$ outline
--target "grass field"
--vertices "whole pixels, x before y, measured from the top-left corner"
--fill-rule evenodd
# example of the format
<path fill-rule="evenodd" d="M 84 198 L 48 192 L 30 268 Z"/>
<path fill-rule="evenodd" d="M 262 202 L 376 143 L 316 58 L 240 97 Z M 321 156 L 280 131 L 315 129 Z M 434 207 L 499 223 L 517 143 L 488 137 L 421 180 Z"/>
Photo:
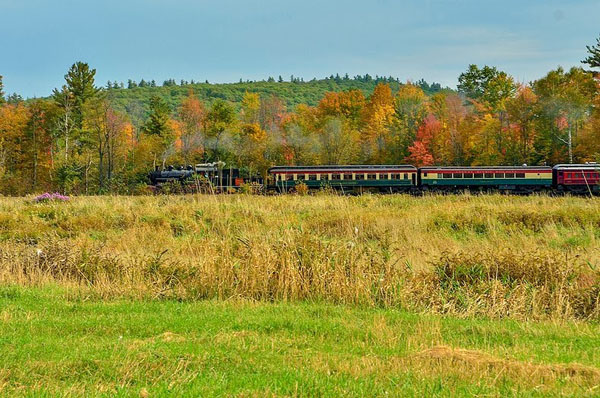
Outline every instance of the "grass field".
<path fill-rule="evenodd" d="M 597 199 L 489 196 L 456 196 L 415 198 L 402 195 L 343 197 L 322 194 L 308 197 L 212 196 L 105 197 L 75 198 L 67 203 L 38 204 L 24 198 L 0 198 L 0 394 L 21 395 L 224 396 L 600 396 L 600 203 Z"/>

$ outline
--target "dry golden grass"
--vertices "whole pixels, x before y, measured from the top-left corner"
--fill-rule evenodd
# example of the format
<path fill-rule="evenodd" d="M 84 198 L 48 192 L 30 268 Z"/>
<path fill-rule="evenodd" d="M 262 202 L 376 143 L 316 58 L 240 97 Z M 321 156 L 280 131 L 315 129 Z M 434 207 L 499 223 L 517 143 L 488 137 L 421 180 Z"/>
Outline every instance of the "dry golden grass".
<path fill-rule="evenodd" d="M 0 283 L 26 285 L 55 283 L 76 288 L 73 293 L 103 297 L 128 297 L 194 299 L 239 297 L 260 300 L 312 300 L 403 308 L 441 313 L 523 318 L 598 319 L 600 314 L 600 200 L 572 198 L 485 196 L 434 196 L 419 198 L 399 195 L 348 197 L 323 194 L 314 196 L 260 196 L 242 195 L 220 196 L 201 195 L 142 197 L 79 197 L 68 203 L 36 204 L 25 198 L 0 198 Z"/>

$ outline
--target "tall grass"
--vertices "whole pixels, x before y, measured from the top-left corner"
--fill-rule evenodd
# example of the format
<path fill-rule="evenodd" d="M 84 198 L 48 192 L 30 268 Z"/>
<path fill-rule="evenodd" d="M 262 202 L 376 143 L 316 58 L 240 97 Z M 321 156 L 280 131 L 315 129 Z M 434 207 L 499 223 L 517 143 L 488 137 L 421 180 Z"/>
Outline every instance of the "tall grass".
<path fill-rule="evenodd" d="M 363 305 L 404 308 L 420 311 L 498 317 L 570 319 L 599 319 L 600 272 L 600 201 L 578 198 L 458 196 L 415 198 L 407 196 L 378 196 L 342 197 L 333 195 L 264 197 L 244 195 L 222 196 L 197 195 L 166 197 L 104 197 L 76 198 L 69 203 L 33 203 L 27 199 L 0 198 L 0 283 L 26 285 L 54 283 L 73 287 L 77 293 L 105 297 L 172 298 L 187 300 L 240 297 L 261 300 L 312 300 Z"/>

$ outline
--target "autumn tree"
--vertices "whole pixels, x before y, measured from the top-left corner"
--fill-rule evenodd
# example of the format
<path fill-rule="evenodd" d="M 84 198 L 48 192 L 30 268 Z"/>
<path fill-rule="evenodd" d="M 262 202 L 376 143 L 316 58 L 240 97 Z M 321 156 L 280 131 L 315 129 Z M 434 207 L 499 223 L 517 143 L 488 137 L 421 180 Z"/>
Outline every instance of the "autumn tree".
<path fill-rule="evenodd" d="M 431 98 L 430 103 L 430 110 L 436 118 L 440 122 L 441 126 L 438 138 L 435 139 L 433 144 L 437 155 L 436 162 L 443 165 L 469 165 L 471 160 L 470 156 L 472 144 L 473 122 L 469 111 L 465 106 L 463 101 L 458 95 L 449 93 L 438 93 Z"/>
<path fill-rule="evenodd" d="M 329 118 L 325 123 L 319 135 L 321 153 L 320 164 L 352 164 L 357 161 L 360 149 L 359 144 L 359 135 L 358 131 L 354 129 L 351 122 L 338 118 Z"/>
<path fill-rule="evenodd" d="M 361 121 L 362 112 L 366 102 L 364 95 L 361 90 L 349 90 L 344 92 L 327 92 L 324 97 L 319 103 L 317 108 L 324 120 L 328 117 L 344 117 L 354 128 L 358 127 Z"/>
<path fill-rule="evenodd" d="M 189 164 L 193 160 L 199 159 L 199 156 L 203 154 L 205 143 L 205 136 L 203 127 L 206 111 L 203 103 L 190 90 L 187 97 L 180 106 L 178 114 L 181 125 L 181 150 L 183 158 L 185 164 Z"/>
<path fill-rule="evenodd" d="M 217 100 L 212 105 L 205 118 L 205 126 L 207 137 L 208 135 L 210 150 L 211 150 L 210 157 L 214 160 L 221 160 L 221 156 L 225 155 L 221 152 L 221 141 L 226 131 L 232 127 L 236 119 L 235 111 L 231 104 L 222 100 Z"/>
<path fill-rule="evenodd" d="M 419 129 L 416 136 L 416 139 L 409 149 L 410 154 L 406 160 L 419 167 L 431 165 L 435 164 L 435 159 L 432 153 L 434 152 L 433 145 L 437 136 L 440 134 L 442 126 L 433 114 L 429 114 L 424 120 Z"/>
<path fill-rule="evenodd" d="M 259 123 L 247 123 L 242 125 L 239 131 L 235 136 L 235 156 L 238 163 L 246 169 L 251 176 L 257 172 L 262 175 L 265 175 L 267 170 L 271 165 L 268 159 L 267 151 L 268 147 L 268 137 L 267 132 L 260 128 Z"/>
<path fill-rule="evenodd" d="M 6 105 L 0 106 L 0 189 L 3 194 L 22 194 L 26 193 L 27 184 L 22 183 L 27 179 L 23 172 L 26 161 L 25 152 L 26 148 L 23 144 L 23 140 L 29 117 L 29 111 L 25 106 L 21 105 Z"/>
<path fill-rule="evenodd" d="M 574 150 L 578 159 L 583 162 L 593 162 L 600 163 L 600 95 L 596 95 L 594 102 L 594 107 L 591 118 L 585 125 L 582 131 L 581 131 L 577 146 Z"/>
<path fill-rule="evenodd" d="M 254 124 L 259 122 L 259 116 L 261 105 L 260 97 L 258 93 L 251 93 L 246 91 L 242 99 L 241 105 L 240 118 L 243 123 L 250 124 Z"/>
<path fill-rule="evenodd" d="M 113 110 L 107 98 L 97 97 L 90 100 L 84 108 L 84 127 L 93 133 L 93 144 L 95 145 L 97 157 L 95 160 L 97 164 L 98 187 L 100 192 L 104 192 L 111 189 L 113 180 L 117 155 L 121 151 L 118 149 L 126 147 L 126 129 L 128 125 L 127 119 L 124 116 Z"/>
<path fill-rule="evenodd" d="M 417 132 L 423 120 L 427 114 L 427 99 L 422 89 L 412 84 L 407 84 L 401 87 L 395 99 L 395 119 L 394 123 L 395 127 L 394 132 L 392 152 L 389 161 L 394 162 L 402 162 L 409 154 L 408 148 L 415 142 Z"/>
<path fill-rule="evenodd" d="M 536 137 L 536 117 L 537 97 L 531 88 L 527 86 L 521 86 L 518 91 L 515 97 L 508 100 L 506 104 L 507 117 L 508 116 L 510 132 L 515 133 L 509 135 L 515 140 L 512 144 L 513 150 L 506 156 L 509 164 L 535 163 L 534 152 L 534 144 Z"/>
<path fill-rule="evenodd" d="M 27 160 L 24 169 L 29 170 L 29 180 L 31 183 L 31 190 L 34 192 L 38 191 L 41 185 L 47 186 L 51 176 L 52 159 L 50 158 L 52 150 L 52 140 L 53 120 L 55 116 L 55 107 L 51 102 L 39 99 L 37 99 L 29 104 L 29 118 L 25 132 L 23 144 L 25 148 L 24 153 Z"/>
<path fill-rule="evenodd" d="M 585 124 L 591 114 L 593 101 L 598 92 L 598 87 L 591 74 L 586 72 L 580 68 L 572 68 L 566 73 L 561 67 L 548 73 L 545 77 L 533 83 L 533 89 L 538 98 L 538 123 L 541 134 L 536 142 L 537 150 L 541 158 L 552 163 L 557 163 L 567 161 L 573 164 L 574 160 L 573 148 L 577 145 L 578 134 Z"/>
<path fill-rule="evenodd" d="M 276 131 L 279 127 L 286 113 L 286 106 L 283 100 L 275 95 L 271 95 L 271 96 L 260 99 L 259 120 L 260 128 L 266 131 Z"/>
<path fill-rule="evenodd" d="M 384 83 L 379 83 L 375 88 L 364 107 L 362 116 L 363 122 L 363 127 L 361 131 L 362 154 L 363 158 L 378 162 L 382 162 L 385 158 L 385 153 L 390 142 L 390 128 L 394 122 L 395 107 L 394 98 L 390 86 Z"/>

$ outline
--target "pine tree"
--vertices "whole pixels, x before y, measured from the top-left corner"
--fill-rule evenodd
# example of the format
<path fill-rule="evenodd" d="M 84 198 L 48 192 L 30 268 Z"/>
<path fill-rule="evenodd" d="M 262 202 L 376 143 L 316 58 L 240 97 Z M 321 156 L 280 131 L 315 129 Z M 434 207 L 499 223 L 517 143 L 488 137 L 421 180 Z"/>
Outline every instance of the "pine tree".
<path fill-rule="evenodd" d="M 96 88 L 94 78 L 96 73 L 96 69 L 90 69 L 88 64 L 83 62 L 78 62 L 73 64 L 65 76 L 68 90 L 72 93 L 74 100 L 74 123 L 77 128 L 81 129 L 83 120 L 82 118 L 83 106 L 87 100 L 96 96 L 99 90 Z"/>
<path fill-rule="evenodd" d="M 164 136 L 168 129 L 168 124 L 170 112 L 168 104 L 160 97 L 153 95 L 150 100 L 150 114 L 146 122 L 143 127 L 145 133 L 152 135 Z"/>
<path fill-rule="evenodd" d="M 587 50 L 588 51 L 590 55 L 585 59 L 581 62 L 588 65 L 592 68 L 600 68 L 600 36 L 596 41 L 596 45 L 592 46 L 586 46 Z"/>

